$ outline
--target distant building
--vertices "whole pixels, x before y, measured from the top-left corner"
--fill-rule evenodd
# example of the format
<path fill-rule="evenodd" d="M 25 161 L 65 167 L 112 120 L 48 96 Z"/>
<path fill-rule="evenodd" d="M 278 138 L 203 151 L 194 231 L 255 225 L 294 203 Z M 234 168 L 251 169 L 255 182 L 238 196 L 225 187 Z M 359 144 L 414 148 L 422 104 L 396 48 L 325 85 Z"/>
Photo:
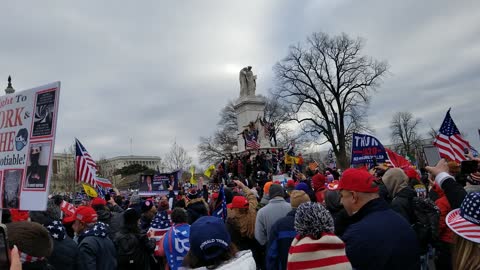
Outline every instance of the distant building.
<path fill-rule="evenodd" d="M 114 175 L 115 170 L 120 169 L 123 167 L 135 164 L 139 164 L 155 170 L 158 168 L 162 170 L 161 158 L 157 156 L 137 156 L 132 155 L 128 156 L 120 156 L 107 159 L 97 162 L 97 166 L 99 166 L 98 170 L 102 172 L 103 176 L 108 177 Z"/>
<path fill-rule="evenodd" d="M 54 153 L 52 165 L 51 192 L 68 192 L 77 191 L 81 188 L 76 184 L 75 179 L 75 154 L 59 153 Z M 120 169 L 125 166 L 135 164 L 139 164 L 155 170 L 158 168 L 163 171 L 160 157 L 156 156 L 137 156 L 131 155 L 129 156 L 120 156 L 107 159 L 103 159 L 97 162 L 97 170 L 101 175 L 103 177 L 111 180 L 114 185 L 120 180 L 120 176 L 115 176 L 114 174 L 115 170 Z"/>
<path fill-rule="evenodd" d="M 54 153 L 52 165 L 52 172 L 51 183 L 50 188 L 51 192 L 57 192 L 74 191 L 75 187 L 75 172 L 74 161 L 75 157 L 73 154 L 61 153 Z"/>

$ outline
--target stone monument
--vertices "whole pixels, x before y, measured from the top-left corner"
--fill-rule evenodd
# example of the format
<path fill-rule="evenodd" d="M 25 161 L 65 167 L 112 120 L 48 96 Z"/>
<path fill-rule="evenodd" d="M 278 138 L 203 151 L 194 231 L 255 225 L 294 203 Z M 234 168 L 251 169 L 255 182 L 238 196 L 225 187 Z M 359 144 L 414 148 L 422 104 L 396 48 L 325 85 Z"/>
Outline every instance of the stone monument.
<path fill-rule="evenodd" d="M 241 69 L 239 73 L 240 91 L 240 96 L 236 102 L 235 107 L 235 112 L 237 116 L 238 136 L 237 141 L 238 151 L 253 150 L 257 148 L 267 148 L 271 147 L 269 138 L 266 138 L 264 128 L 261 120 L 264 116 L 265 102 L 264 98 L 255 95 L 256 87 L 256 82 L 257 76 L 253 74 L 252 67 L 248 66 Z"/>

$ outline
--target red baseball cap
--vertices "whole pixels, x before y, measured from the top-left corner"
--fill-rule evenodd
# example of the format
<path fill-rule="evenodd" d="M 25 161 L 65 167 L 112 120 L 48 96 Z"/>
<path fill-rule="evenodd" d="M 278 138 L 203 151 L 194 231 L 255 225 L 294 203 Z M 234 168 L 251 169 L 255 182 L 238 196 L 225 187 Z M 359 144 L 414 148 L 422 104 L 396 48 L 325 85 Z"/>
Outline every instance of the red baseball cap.
<path fill-rule="evenodd" d="M 91 202 L 92 207 L 93 206 L 98 205 L 104 205 L 108 204 L 105 202 L 107 201 L 101 198 L 97 197 L 95 198 L 93 198 Z"/>
<path fill-rule="evenodd" d="M 70 223 L 76 221 L 74 220 L 78 220 L 85 223 L 93 223 L 97 222 L 97 214 L 95 210 L 91 207 L 87 206 L 79 206 L 76 210 L 74 215 L 64 218 L 63 222 L 66 223 Z"/>
<path fill-rule="evenodd" d="M 287 182 L 286 187 L 293 187 L 294 189 L 295 185 L 295 181 L 293 179 L 289 179 Z"/>
<path fill-rule="evenodd" d="M 232 202 L 226 206 L 231 209 L 233 208 L 248 209 L 249 207 L 249 203 L 247 199 L 243 196 L 234 196 Z"/>
<path fill-rule="evenodd" d="M 351 168 L 344 171 L 337 187 L 336 190 L 347 190 L 361 192 L 369 193 L 373 193 L 378 192 L 379 189 L 377 185 L 374 181 L 375 177 L 365 170 L 363 169 L 357 169 Z"/>

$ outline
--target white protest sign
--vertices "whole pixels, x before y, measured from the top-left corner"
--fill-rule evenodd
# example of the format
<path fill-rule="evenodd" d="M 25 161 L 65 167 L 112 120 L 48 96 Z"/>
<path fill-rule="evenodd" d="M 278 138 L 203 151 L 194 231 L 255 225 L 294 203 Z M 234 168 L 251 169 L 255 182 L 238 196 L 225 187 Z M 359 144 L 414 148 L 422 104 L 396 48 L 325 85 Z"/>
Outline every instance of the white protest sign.
<path fill-rule="evenodd" d="M 22 210 L 45 210 L 47 205 L 52 164 L 53 152 L 55 142 L 56 124 L 58 116 L 58 107 L 60 87 L 60 81 L 46 85 L 0 97 L 0 191 L 1 195 L 0 208 L 18 208 Z"/>

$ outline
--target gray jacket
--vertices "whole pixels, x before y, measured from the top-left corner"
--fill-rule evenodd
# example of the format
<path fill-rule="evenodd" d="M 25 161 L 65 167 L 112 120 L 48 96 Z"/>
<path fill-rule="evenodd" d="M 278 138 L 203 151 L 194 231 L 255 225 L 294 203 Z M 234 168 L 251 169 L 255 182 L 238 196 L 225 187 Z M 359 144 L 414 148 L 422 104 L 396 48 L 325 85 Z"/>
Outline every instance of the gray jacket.
<path fill-rule="evenodd" d="M 265 245 L 269 239 L 272 226 L 281 218 L 286 216 L 291 210 L 291 206 L 284 199 L 279 197 L 274 197 L 276 198 L 271 199 L 268 204 L 259 210 L 257 214 L 255 228 L 255 238 L 261 245 Z"/>

